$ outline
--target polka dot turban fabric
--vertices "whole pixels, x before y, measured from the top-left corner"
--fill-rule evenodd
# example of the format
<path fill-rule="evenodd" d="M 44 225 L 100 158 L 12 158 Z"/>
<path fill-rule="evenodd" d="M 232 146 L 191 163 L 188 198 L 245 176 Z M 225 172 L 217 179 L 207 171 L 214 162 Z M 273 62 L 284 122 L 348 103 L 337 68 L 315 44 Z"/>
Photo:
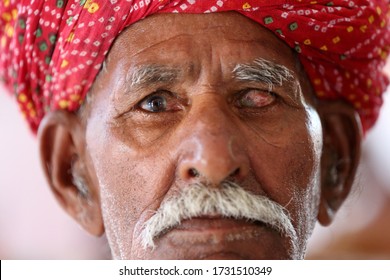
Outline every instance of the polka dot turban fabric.
<path fill-rule="evenodd" d="M 123 29 L 149 15 L 156 13 L 205 13 L 229 11 L 236 11 L 257 22 L 272 32 L 296 51 L 318 97 L 327 100 L 342 99 L 350 103 L 359 112 L 364 130 L 370 129 L 377 118 L 382 101 L 381 95 L 385 91 L 388 81 L 382 72 L 390 48 L 389 21 L 389 1 L 343 0 L 298 0 L 294 1 L 226 0 L 48 0 L 0 0 L 0 78 L 9 90 L 14 93 L 22 111 L 34 132 L 38 129 L 39 123 L 48 111 L 63 109 L 74 111 L 79 108 L 101 67 L 113 41 Z"/>

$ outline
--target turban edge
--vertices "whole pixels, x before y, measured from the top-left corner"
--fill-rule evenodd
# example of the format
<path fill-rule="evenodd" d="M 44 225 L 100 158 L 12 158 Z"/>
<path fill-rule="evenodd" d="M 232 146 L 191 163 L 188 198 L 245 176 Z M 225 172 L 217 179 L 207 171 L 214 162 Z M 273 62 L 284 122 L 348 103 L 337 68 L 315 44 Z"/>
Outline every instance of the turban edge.
<path fill-rule="evenodd" d="M 264 1 L 246 0 L 242 1 L 216 0 L 108 0 L 56 0 L 50 1 L 32 0 L 1 0 L 0 5 L 0 78 L 9 90 L 13 92 L 33 132 L 37 130 L 42 119 L 48 111 L 63 109 L 74 111 L 79 108 L 99 71 L 113 41 L 124 28 L 149 15 L 156 13 L 201 13 L 231 11 L 236 11 L 250 18 L 271 31 L 296 51 L 318 98 L 328 100 L 341 99 L 351 104 L 359 113 L 364 131 L 372 127 L 378 116 L 382 101 L 382 95 L 388 84 L 388 78 L 382 73 L 390 48 L 389 16 L 389 1 L 378 1 L 358 0 L 350 1 L 336 0 Z"/>

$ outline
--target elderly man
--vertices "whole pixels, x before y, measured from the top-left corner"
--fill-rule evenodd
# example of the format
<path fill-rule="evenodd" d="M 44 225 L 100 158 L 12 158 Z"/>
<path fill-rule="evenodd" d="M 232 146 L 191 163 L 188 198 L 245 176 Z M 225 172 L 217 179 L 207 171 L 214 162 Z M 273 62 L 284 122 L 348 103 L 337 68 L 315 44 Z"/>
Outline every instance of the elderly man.
<path fill-rule="evenodd" d="M 7 86 L 14 91 L 21 108 L 33 131 L 38 131 L 42 163 L 52 190 L 63 208 L 93 235 L 102 235 L 105 231 L 114 258 L 131 259 L 297 259 L 304 257 L 306 244 L 316 221 L 329 224 L 350 191 L 358 163 L 362 133 L 374 125 L 388 80 L 380 73 L 389 50 L 388 1 L 217 1 L 184 0 L 100 1 L 9 1 L 2 2 L 0 73 Z"/>

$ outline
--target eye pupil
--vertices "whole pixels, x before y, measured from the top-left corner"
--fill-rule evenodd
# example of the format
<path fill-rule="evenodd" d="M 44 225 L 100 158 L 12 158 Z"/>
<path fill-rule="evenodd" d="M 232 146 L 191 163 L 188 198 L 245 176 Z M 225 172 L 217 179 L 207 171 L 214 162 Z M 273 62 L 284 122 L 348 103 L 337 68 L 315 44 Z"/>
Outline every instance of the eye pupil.
<path fill-rule="evenodd" d="M 147 109 L 152 112 L 160 112 L 166 110 L 166 99 L 160 96 L 154 96 L 147 100 Z"/>

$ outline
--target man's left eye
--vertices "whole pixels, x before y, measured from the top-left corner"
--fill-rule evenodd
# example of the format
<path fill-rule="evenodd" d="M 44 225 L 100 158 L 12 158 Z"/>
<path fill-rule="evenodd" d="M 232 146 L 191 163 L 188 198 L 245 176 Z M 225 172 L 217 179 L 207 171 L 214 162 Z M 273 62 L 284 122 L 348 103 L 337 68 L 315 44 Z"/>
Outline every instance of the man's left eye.
<path fill-rule="evenodd" d="M 260 108 L 265 107 L 271 104 L 275 101 L 276 97 L 272 92 L 270 92 L 258 89 L 250 89 L 246 91 L 245 91 L 237 101 L 237 106 L 240 107 L 245 108 L 243 107 L 250 108 Z"/>
<path fill-rule="evenodd" d="M 163 91 L 161 92 L 157 92 L 144 98 L 145 99 L 141 100 L 138 106 L 142 109 L 148 112 L 156 113 L 177 110 L 179 107 L 178 101 L 173 97 L 169 95 L 170 94 L 164 91 Z"/>

